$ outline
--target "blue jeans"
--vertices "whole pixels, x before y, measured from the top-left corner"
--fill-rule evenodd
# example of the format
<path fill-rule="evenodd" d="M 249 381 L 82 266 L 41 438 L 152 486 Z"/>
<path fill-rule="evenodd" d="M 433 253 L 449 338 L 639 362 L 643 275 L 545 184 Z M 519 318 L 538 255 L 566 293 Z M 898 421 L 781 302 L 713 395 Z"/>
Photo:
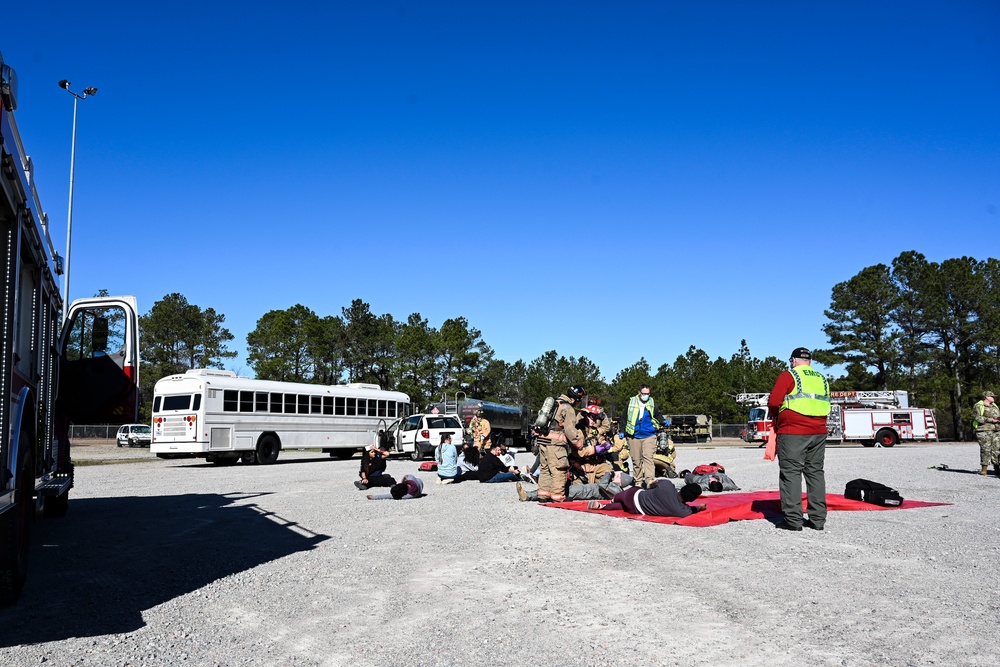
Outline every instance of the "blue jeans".
<path fill-rule="evenodd" d="M 509 472 L 500 472 L 502 473 L 497 473 L 494 477 L 484 483 L 495 483 L 517 481 L 519 478 L 517 474 Z"/>
<path fill-rule="evenodd" d="M 444 475 L 438 472 L 438 477 L 442 480 L 447 479 L 451 479 L 455 482 L 461 481 L 461 476 L 462 474 L 460 470 L 458 470 L 452 475 Z"/>

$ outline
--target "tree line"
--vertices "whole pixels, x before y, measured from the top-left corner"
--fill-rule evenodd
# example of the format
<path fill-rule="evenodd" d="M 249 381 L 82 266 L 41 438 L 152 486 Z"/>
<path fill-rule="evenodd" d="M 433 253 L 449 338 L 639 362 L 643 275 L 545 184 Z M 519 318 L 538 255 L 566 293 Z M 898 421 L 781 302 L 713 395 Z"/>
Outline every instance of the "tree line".
<path fill-rule="evenodd" d="M 953 258 L 937 263 L 914 251 L 903 252 L 890 263 L 865 267 L 853 277 L 832 287 L 831 307 L 824 312 L 828 321 L 823 328 L 830 346 L 813 354 L 823 365 L 844 364 L 847 372 L 834 381 L 834 389 L 905 389 L 914 397 L 916 406 L 935 409 L 940 432 L 964 439 L 971 436 L 971 407 L 985 389 L 997 388 L 1000 377 L 1000 261 L 993 258 L 980 261 L 970 257 Z"/>
<path fill-rule="evenodd" d="M 735 403 L 737 392 L 768 392 L 787 362 L 774 357 L 756 358 L 743 339 L 734 355 L 714 358 L 696 346 L 654 370 L 643 357 L 608 380 L 594 361 L 549 350 L 529 361 L 501 359 L 464 317 L 449 318 L 436 327 L 416 311 L 400 321 L 391 314 L 373 314 L 369 304 L 357 298 L 336 314 L 320 314 L 301 304 L 265 313 L 247 337 L 248 364 L 258 378 L 309 383 L 369 382 L 406 393 L 420 406 L 460 391 L 473 398 L 538 407 L 546 397 L 561 394 L 569 385 L 580 384 L 617 415 L 640 384 L 649 384 L 660 411 L 669 414 L 708 414 L 718 423 L 741 423 L 748 409 Z M 936 409 L 941 435 L 968 436 L 972 405 L 984 388 L 996 388 L 1000 377 L 1000 299 L 998 293 L 1000 262 L 992 258 L 981 262 L 967 257 L 935 263 L 910 250 L 886 265 L 867 266 L 849 280 L 834 285 L 823 331 L 830 345 L 814 351 L 814 359 L 827 366 L 843 366 L 847 372 L 831 380 L 834 390 L 905 389 L 911 393 L 911 405 Z M 148 412 L 156 379 L 194 367 L 221 368 L 238 354 L 225 347 L 234 337 L 224 326 L 224 314 L 189 303 L 182 294 L 172 293 L 157 302 L 140 320 L 143 394 Z"/>

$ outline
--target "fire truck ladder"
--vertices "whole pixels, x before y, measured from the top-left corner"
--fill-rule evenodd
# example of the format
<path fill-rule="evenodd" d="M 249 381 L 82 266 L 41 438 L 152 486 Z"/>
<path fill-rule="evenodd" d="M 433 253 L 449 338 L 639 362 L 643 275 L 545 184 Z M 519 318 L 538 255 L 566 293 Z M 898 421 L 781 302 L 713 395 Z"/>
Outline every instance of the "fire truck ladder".
<path fill-rule="evenodd" d="M 831 403 L 838 404 L 858 404 L 869 407 L 877 407 L 892 408 L 899 407 L 899 401 L 896 392 L 892 391 L 833 391 L 831 394 Z"/>
<path fill-rule="evenodd" d="M 736 403 L 743 405 L 752 405 L 763 406 L 767 404 L 767 400 L 769 396 L 769 393 L 740 393 L 736 395 Z"/>

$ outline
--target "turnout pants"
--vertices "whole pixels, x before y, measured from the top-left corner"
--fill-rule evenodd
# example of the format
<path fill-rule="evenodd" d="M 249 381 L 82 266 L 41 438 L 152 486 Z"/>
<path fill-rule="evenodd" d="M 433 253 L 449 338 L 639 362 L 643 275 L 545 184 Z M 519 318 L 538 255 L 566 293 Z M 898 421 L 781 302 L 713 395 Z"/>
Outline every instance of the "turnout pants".
<path fill-rule="evenodd" d="M 655 466 L 653 457 L 656 450 L 656 436 L 651 436 L 639 439 L 631 437 L 627 438 L 632 460 L 632 473 L 638 485 L 642 483 L 652 483 L 655 479 Z"/>
<path fill-rule="evenodd" d="M 777 456 L 779 463 L 779 487 L 781 506 L 785 522 L 791 526 L 798 527 L 803 524 L 802 497 L 802 478 L 805 477 L 807 492 L 807 509 L 810 520 L 816 527 L 822 527 L 825 523 L 827 513 L 824 469 L 826 434 L 806 435 L 792 435 L 779 433 L 777 437 Z"/>
<path fill-rule="evenodd" d="M 566 473 L 569 468 L 568 452 L 565 443 L 553 443 L 539 438 L 538 444 L 540 463 L 538 486 L 538 498 L 542 501 L 552 500 L 558 502 L 564 501 L 566 497 Z"/>

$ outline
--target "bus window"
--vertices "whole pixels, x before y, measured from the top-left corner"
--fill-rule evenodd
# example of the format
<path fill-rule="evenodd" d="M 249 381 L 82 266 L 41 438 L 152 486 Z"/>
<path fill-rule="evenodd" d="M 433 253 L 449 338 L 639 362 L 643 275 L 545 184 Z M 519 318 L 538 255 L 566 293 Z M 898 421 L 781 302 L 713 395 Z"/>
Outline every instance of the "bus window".
<path fill-rule="evenodd" d="M 378 400 L 377 403 L 378 415 L 376 416 L 383 417 L 387 416 L 387 400 Z"/>
<path fill-rule="evenodd" d="M 322 397 L 316 396 L 312 396 L 310 399 L 310 414 L 321 414 L 322 411 L 321 408 Z"/>
<path fill-rule="evenodd" d="M 254 411 L 254 401 L 253 403 L 254 395 L 252 391 L 241 390 L 240 393 L 240 403 L 239 410 L 240 412 L 249 413 Z"/>
<path fill-rule="evenodd" d="M 327 415 L 333 415 L 333 397 L 328 396 L 324 396 L 322 399 L 322 414 Z"/>
<path fill-rule="evenodd" d="M 284 396 L 284 407 L 283 412 L 287 414 L 295 414 L 296 410 L 297 394 L 287 393 Z"/>
<path fill-rule="evenodd" d="M 159 412 L 160 410 L 160 404 L 161 398 L 160 396 L 156 396 L 154 397 L 153 408 L 153 412 Z"/>
<path fill-rule="evenodd" d="M 297 395 L 297 414 L 309 414 L 309 395 Z"/>
<path fill-rule="evenodd" d="M 346 407 L 345 414 L 348 416 L 355 416 L 357 413 L 357 399 L 351 398 L 346 398 Z"/>
<path fill-rule="evenodd" d="M 174 410 L 188 410 L 190 407 L 191 399 L 191 395 L 176 395 L 172 396 L 163 396 L 163 411 Z"/>
<path fill-rule="evenodd" d="M 255 412 L 268 412 L 268 394 L 265 392 L 255 392 Z"/>
<path fill-rule="evenodd" d="M 271 393 L 270 396 L 270 412 L 279 414 L 282 413 L 282 406 L 283 394 L 279 393 Z"/>
<path fill-rule="evenodd" d="M 236 412 L 238 409 L 238 392 L 235 390 L 224 390 L 223 407 L 223 412 Z"/>
<path fill-rule="evenodd" d="M 201 394 L 195 394 L 194 396 L 192 410 L 197 412 L 200 408 L 201 400 L 202 397 Z"/>
<path fill-rule="evenodd" d="M 345 399 L 344 397 L 335 397 L 335 415 L 346 415 Z"/>
<path fill-rule="evenodd" d="M 396 409 L 398 404 L 394 401 L 389 401 L 387 405 L 388 413 L 389 418 L 395 418 L 397 415 Z"/>
<path fill-rule="evenodd" d="M 362 416 L 368 416 L 367 404 L 368 403 L 367 399 L 357 399 L 357 415 Z"/>

